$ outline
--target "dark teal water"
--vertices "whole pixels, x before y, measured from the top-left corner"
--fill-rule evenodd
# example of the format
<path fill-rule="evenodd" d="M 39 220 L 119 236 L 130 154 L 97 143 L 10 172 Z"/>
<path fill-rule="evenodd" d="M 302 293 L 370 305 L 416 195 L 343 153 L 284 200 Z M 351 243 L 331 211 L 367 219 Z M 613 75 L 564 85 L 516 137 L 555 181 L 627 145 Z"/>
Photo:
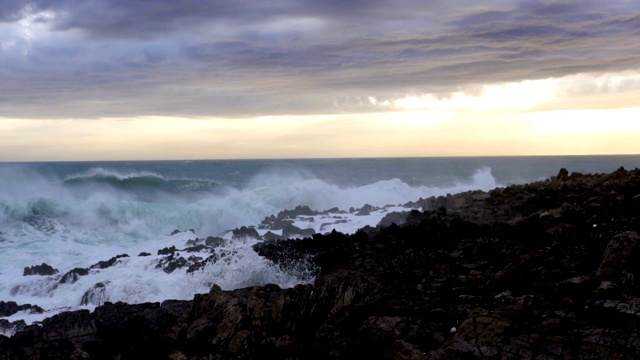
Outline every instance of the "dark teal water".
<path fill-rule="evenodd" d="M 144 174 L 158 176 L 167 180 L 192 180 L 208 182 L 212 187 L 219 185 L 235 187 L 244 187 L 259 174 L 282 174 L 293 173 L 306 178 L 314 178 L 329 183 L 341 186 L 361 186 L 383 180 L 397 179 L 412 186 L 447 186 L 456 181 L 471 177 L 478 169 L 488 167 L 498 183 L 505 185 L 533 181 L 555 175 L 562 166 L 571 171 L 590 173 L 612 172 L 619 167 L 631 168 L 640 167 L 640 155 L 620 155 L 618 156 L 553 156 L 507 157 L 385 158 L 345 159 L 254 160 L 153 161 L 115 162 L 57 162 L 35 163 L 0 163 L 0 168 L 21 167 L 55 181 L 86 176 L 97 169 L 103 169 L 104 173 L 92 179 L 96 181 L 108 175 L 124 177 L 140 176 Z M 107 178 L 102 182 L 110 182 Z M 154 186 L 151 180 L 149 186 Z M 161 186 L 159 181 L 155 186 Z"/>

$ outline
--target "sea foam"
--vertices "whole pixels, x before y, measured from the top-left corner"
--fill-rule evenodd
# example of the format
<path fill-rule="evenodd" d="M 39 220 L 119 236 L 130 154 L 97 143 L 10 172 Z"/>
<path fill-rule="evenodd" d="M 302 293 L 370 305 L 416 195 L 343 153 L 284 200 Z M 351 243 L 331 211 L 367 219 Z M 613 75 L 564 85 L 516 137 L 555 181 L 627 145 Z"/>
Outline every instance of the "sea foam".
<path fill-rule="evenodd" d="M 475 189 L 487 190 L 498 186 L 489 168 L 480 168 L 471 178 L 459 180 L 446 187 L 412 186 L 398 179 L 379 180 L 363 185 L 337 185 L 316 177 L 308 171 L 267 171 L 257 174 L 240 186 L 225 185 L 213 179 L 172 177 L 149 171 L 119 171 L 96 167 L 60 178 L 30 171 L 22 166 L 0 167 L 3 186 L 0 192 L 0 300 L 39 305 L 50 315 L 60 311 L 94 307 L 106 301 L 136 303 L 169 299 L 190 299 L 198 292 L 207 292 L 214 283 L 226 289 L 271 283 L 286 287 L 313 281 L 314 270 L 303 266 L 294 271 L 281 269 L 258 255 L 251 249 L 256 239 L 233 239 L 228 231 L 237 227 L 257 225 L 267 216 L 304 204 L 315 210 L 360 208 L 366 204 L 381 207 L 388 205 L 394 206 L 365 216 L 341 213 L 344 221 L 320 228 L 320 223 L 297 222 L 296 226 L 313 228 L 317 232 L 339 231 L 351 233 L 366 225 L 375 226 L 387 211 L 403 211 L 402 204 L 422 198 Z M 218 261 L 208 263 L 203 269 L 190 273 L 181 268 L 168 274 L 156 266 L 162 257 L 157 254 L 158 249 L 173 247 L 184 249 L 188 240 L 210 236 L 223 236 L 227 242 L 214 251 L 225 253 Z M 74 268 L 87 268 L 96 263 L 125 253 L 130 256 L 121 258 L 110 268 L 93 270 L 73 283 L 60 283 L 61 276 Z M 48 276 L 22 276 L 23 269 L 44 262 L 59 270 L 59 274 Z M 40 321 L 41 315 L 22 313 L 11 316 L 10 320 Z M 145 251 L 151 256 L 136 256 Z M 184 231 L 171 235 L 176 229 Z"/>

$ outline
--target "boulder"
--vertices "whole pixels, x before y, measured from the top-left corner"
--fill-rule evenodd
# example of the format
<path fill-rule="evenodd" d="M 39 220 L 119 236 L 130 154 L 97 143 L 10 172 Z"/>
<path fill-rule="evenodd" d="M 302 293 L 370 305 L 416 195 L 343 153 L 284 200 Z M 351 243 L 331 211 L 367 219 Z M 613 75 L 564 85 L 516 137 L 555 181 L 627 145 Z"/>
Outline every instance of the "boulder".
<path fill-rule="evenodd" d="M 25 267 L 23 272 L 23 276 L 38 275 L 43 275 L 47 276 L 49 275 L 53 275 L 59 272 L 58 270 L 45 263 L 40 264 L 42 265 L 37 265 L 29 267 Z"/>
<path fill-rule="evenodd" d="M 260 235 L 259 234 L 255 228 L 251 227 L 242 226 L 241 228 L 236 229 L 232 231 L 233 236 L 232 234 L 233 239 L 245 239 L 247 238 L 260 239 Z"/>
<path fill-rule="evenodd" d="M 616 282 L 620 284 L 628 284 L 633 285 L 634 277 L 638 271 L 637 265 L 640 258 L 640 236 L 634 231 L 627 231 L 616 235 L 609 241 L 603 255 L 602 261 L 596 272 L 596 276 L 604 280 L 608 280 Z"/>

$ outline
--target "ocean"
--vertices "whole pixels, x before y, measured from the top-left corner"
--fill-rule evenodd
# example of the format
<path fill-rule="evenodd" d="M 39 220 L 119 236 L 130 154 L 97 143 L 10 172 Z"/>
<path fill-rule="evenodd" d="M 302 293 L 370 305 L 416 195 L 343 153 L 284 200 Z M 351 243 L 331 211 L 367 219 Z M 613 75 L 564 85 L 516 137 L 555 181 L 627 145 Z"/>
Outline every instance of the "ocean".
<path fill-rule="evenodd" d="M 545 179 L 556 175 L 562 166 L 571 172 L 596 173 L 612 172 L 621 166 L 630 169 L 640 166 L 640 156 L 621 156 L 483 157 L 278 160 L 232 160 L 0 163 L 0 300 L 41 306 L 46 312 L 39 314 L 23 311 L 4 318 L 10 321 L 22 319 L 31 324 L 61 311 L 93 308 L 107 301 L 135 303 L 192 298 L 195 293 L 207 292 L 214 283 L 226 290 L 269 283 L 289 287 L 314 281 L 314 269 L 307 267 L 279 268 L 257 255 L 251 248 L 259 239 L 231 231 L 243 227 L 253 228 L 260 236 L 271 235 L 282 236 L 284 230 L 270 225 L 264 220 L 283 211 L 303 207 L 305 215 L 289 219 L 294 228 L 323 233 L 335 230 L 351 234 L 365 225 L 375 226 L 388 212 L 409 210 L 404 204 L 422 198 L 479 189 L 484 190 Z M 211 258 L 203 267 L 189 270 L 186 266 L 168 270 L 162 263 L 167 258 L 157 250 L 176 247 L 176 257 Z M 46 263 L 58 272 L 50 275 L 24 275 L 25 268 Z M 204 244 L 208 237 L 216 237 L 216 246 L 187 250 L 191 246 Z M 75 269 L 86 269 L 81 275 L 62 280 Z M 107 267 L 96 265 L 123 254 Z"/>

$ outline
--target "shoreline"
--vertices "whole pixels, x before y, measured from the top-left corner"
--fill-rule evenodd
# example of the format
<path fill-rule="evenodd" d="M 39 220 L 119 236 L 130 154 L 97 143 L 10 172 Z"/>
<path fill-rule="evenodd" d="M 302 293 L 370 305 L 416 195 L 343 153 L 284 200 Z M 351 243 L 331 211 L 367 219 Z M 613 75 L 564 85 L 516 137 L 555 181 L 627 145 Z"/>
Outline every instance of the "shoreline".
<path fill-rule="evenodd" d="M 0 355 L 12 359 L 54 357 L 73 359 L 150 357 L 180 359 L 229 358 L 256 358 L 270 355 L 277 358 L 356 358 L 379 357 L 417 359 L 478 358 L 534 358 L 541 355 L 551 358 L 600 358 L 640 354 L 640 343 L 636 344 L 636 314 L 640 312 L 640 281 L 633 282 L 637 271 L 633 261 L 640 258 L 640 238 L 637 233 L 640 216 L 640 170 L 627 171 L 621 168 L 611 173 L 587 175 L 561 170 L 557 176 L 543 181 L 418 200 L 414 204 L 423 210 L 410 212 L 404 224 L 364 228 L 349 236 L 336 232 L 323 235 L 316 234 L 301 240 L 272 240 L 253 245 L 256 252 L 281 267 L 291 266 L 291 260 L 309 259 L 320 269 L 314 284 L 285 289 L 270 285 L 225 291 L 214 285 L 208 294 L 198 294 L 191 300 L 138 304 L 108 303 L 91 312 L 84 310 L 62 313 L 44 320 L 41 325 L 26 326 L 11 337 L 0 336 Z"/>

